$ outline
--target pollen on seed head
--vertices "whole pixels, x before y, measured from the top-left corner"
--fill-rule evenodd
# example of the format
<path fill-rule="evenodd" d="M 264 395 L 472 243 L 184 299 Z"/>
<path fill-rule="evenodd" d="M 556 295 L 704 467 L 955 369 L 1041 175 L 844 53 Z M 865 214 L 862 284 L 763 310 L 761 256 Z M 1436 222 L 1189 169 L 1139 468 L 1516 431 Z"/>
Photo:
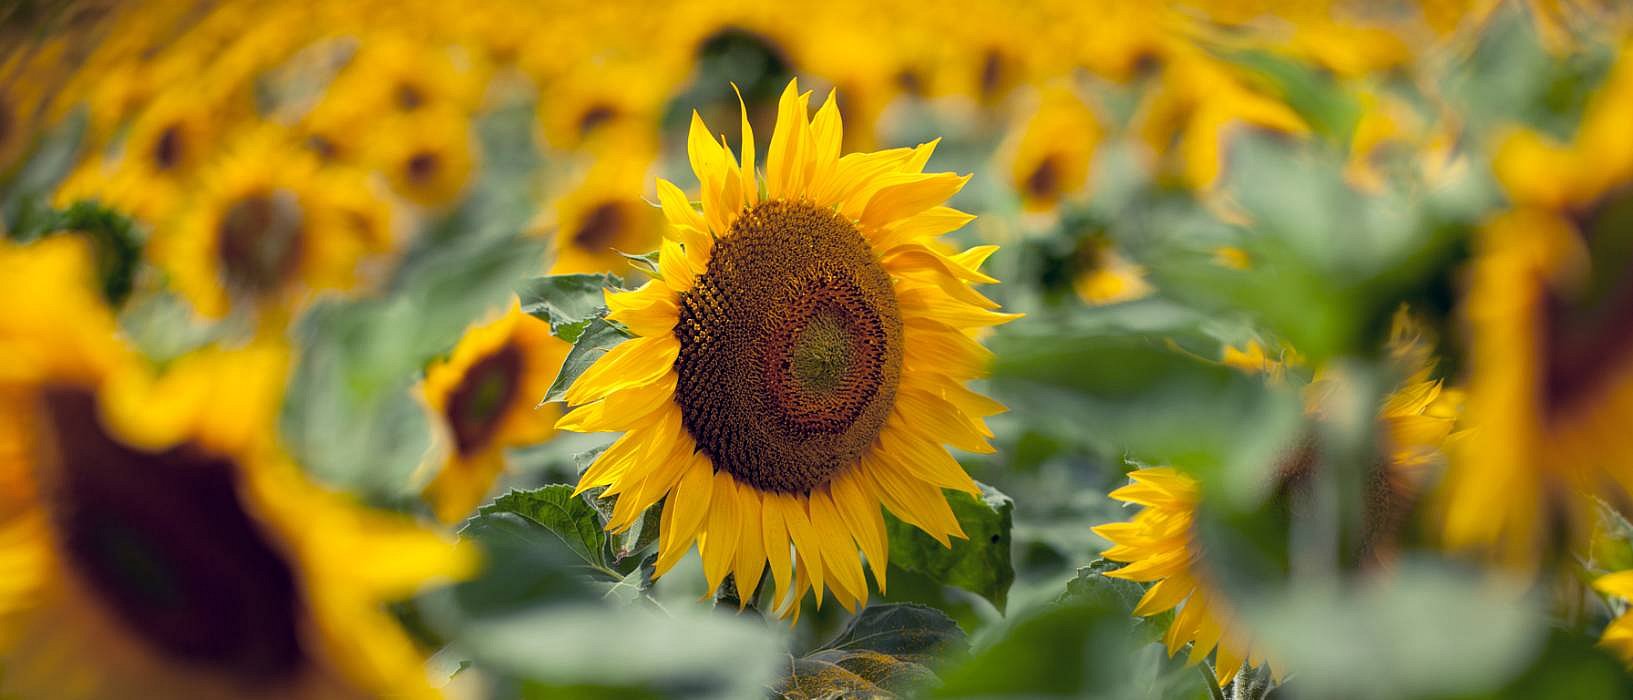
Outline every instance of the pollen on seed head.
<path fill-rule="evenodd" d="M 714 247 L 707 270 L 681 299 L 676 397 L 686 429 L 717 468 L 764 492 L 804 493 L 821 486 L 858 459 L 878 435 L 893 404 L 902 364 L 902 323 L 889 276 L 853 224 L 832 211 L 800 202 L 765 202 L 745 211 Z"/>

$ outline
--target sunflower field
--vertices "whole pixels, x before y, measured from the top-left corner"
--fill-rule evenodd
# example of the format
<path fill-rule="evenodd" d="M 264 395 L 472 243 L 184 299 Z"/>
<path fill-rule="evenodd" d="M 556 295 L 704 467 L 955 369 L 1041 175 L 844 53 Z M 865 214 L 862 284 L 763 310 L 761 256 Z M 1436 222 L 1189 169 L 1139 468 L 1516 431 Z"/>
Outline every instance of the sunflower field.
<path fill-rule="evenodd" d="M 772 3 L 740 0 L 275 1 L 9 0 L 0 3 L 0 698 L 1079 698 L 1110 699 L 1633 698 L 1633 7 L 1622 0 L 1099 0 Z"/>

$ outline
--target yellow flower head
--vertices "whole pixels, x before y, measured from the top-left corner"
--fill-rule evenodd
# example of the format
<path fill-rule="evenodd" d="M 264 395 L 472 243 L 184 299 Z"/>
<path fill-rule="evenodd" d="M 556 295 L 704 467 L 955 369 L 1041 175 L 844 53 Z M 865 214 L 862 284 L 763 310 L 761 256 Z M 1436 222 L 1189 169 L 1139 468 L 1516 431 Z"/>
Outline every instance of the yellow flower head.
<path fill-rule="evenodd" d="M 610 350 L 576 380 L 565 397 L 574 408 L 557 425 L 564 430 L 624 432 L 581 477 L 579 491 L 604 486 L 603 496 L 616 498 L 609 529 L 626 530 L 650 506 L 663 498 L 657 575 L 665 574 L 696 541 L 711 587 L 732 573 L 745 601 L 751 598 L 768 566 L 785 611 L 796 611 L 806 589 L 827 590 L 849 608 L 868 597 L 859 549 L 882 587 L 888 549 L 880 505 L 943 542 L 963 534 L 941 489 L 978 490 L 942 444 L 990 452 L 983 419 L 1002 407 L 964 388 L 964 381 L 981 374 L 989 353 L 972 339 L 979 330 L 1014 319 L 968 285 L 996 281 L 977 270 L 994 246 L 947 255 L 934 240 L 973 218 L 942 204 L 968 181 L 963 175 L 922 172 L 935 144 L 841 156 L 841 119 L 832 93 L 812 120 L 807 113 L 810 95 L 791 82 L 782 96 L 761 180 L 753 136 L 744 113 L 740 159 L 693 114 L 689 156 L 700 185 L 701 211 L 675 185 L 660 179 L 657 192 L 670 228 L 660 250 L 658 278 L 636 290 L 608 294 L 609 317 L 637 336 Z"/>
<path fill-rule="evenodd" d="M 1106 305 L 1140 298 L 1152 293 L 1153 287 L 1147 280 L 1144 268 L 1138 264 L 1125 258 L 1115 247 L 1111 241 L 1102 236 L 1089 236 L 1080 243 L 1076 256 L 1077 271 L 1072 279 L 1073 289 L 1081 300 L 1090 305 Z"/>
<path fill-rule="evenodd" d="M 156 375 L 123 348 L 108 311 L 88 304 L 89 255 L 70 238 L 21 247 L 0 244 L 7 269 L 23 273 L 0 281 L 8 300 L 35 294 L 74 306 L 54 323 L 81 330 L 35 333 L 38 311 L 0 308 L 0 343 L 9 357 L 36 358 L 0 380 L 0 567 L 8 573 L 0 594 L 0 692 L 10 697 L 430 697 L 423 659 L 383 606 L 433 582 L 468 575 L 475 563 L 472 552 L 392 516 L 367 511 L 304 480 L 271 440 L 288 358 L 282 347 L 257 342 L 238 350 L 207 349 L 180 359 Z"/>
<path fill-rule="evenodd" d="M 1293 110 L 1281 101 L 1254 89 L 1220 60 L 1195 47 L 1184 50 L 1174 50 L 1167 53 L 1160 85 L 1147 99 L 1136 117 L 1135 132 L 1159 157 L 1172 151 L 1179 161 L 1173 164 L 1185 185 L 1201 190 L 1214 188 L 1224 170 L 1227 140 L 1234 128 L 1251 127 L 1285 134 L 1302 135 L 1310 129 Z"/>
<path fill-rule="evenodd" d="M 359 231 L 357 220 L 336 204 L 340 196 L 354 190 L 335 181 L 341 173 L 322 170 L 310 154 L 294 146 L 275 127 L 260 127 L 246 135 L 201 175 L 203 190 L 189 211 L 181 215 L 174 230 L 161 230 L 154 238 L 152 255 L 156 264 L 169 273 L 173 285 L 205 316 L 218 317 L 241 303 L 277 307 L 297 303 L 314 291 L 349 288 L 354 282 L 359 263 L 381 243 L 372 234 Z"/>
<path fill-rule="evenodd" d="M 1476 250 L 1461 311 L 1469 336 L 1467 416 L 1471 436 L 1454 450 L 1443 489 L 1446 546 L 1480 553 L 1521 568 L 1534 567 L 1549 536 L 1549 521 L 1563 521 L 1583 532 L 1591 513 L 1589 496 L 1613 488 L 1623 495 L 1633 492 L 1633 451 L 1621 434 L 1633 409 L 1633 348 L 1627 343 L 1627 211 L 1626 183 L 1633 181 L 1633 140 L 1622 126 L 1633 112 L 1633 54 L 1624 53 L 1600 90 L 1590 101 L 1573 141 L 1563 145 L 1531 132 L 1516 132 L 1496 154 L 1495 170 L 1514 206 L 1488 220 L 1474 238 Z M 1550 177 L 1527 170 L 1548 167 Z"/>
<path fill-rule="evenodd" d="M 1138 469 L 1129 474 L 1133 482 L 1110 493 L 1111 498 L 1143 507 L 1130 521 L 1096 526 L 1093 531 L 1114 544 L 1101 555 L 1112 560 L 1129 564 L 1106 574 L 1110 577 L 1151 584 L 1133 611 L 1136 616 L 1151 616 L 1179 608 L 1163 639 L 1170 656 L 1192 643 L 1187 665 L 1195 665 L 1214 653 L 1214 666 L 1222 687 L 1232 680 L 1245 662 L 1255 668 L 1271 663 L 1232 613 L 1227 602 L 1210 586 L 1204 555 L 1194 535 L 1195 513 L 1201 497 L 1196 480 L 1168 466 Z M 1273 675 L 1281 670 L 1271 665 Z"/>
<path fill-rule="evenodd" d="M 1093 159 L 1101 128 L 1093 111 L 1072 89 L 1057 86 L 1045 90 L 1040 103 L 1015 140 L 1009 171 L 1011 186 L 1021 195 L 1023 206 L 1030 211 L 1051 211 L 1063 200 L 1083 189 L 1088 182 Z"/>
<path fill-rule="evenodd" d="M 556 406 L 536 406 L 539 397 L 545 396 L 571 345 L 552 336 L 548 325 L 521 312 L 519 304 L 514 302 L 507 313 L 492 321 L 472 327 L 446 360 L 431 365 L 421 390 L 428 407 L 445 427 L 450 444 L 447 456 L 425 494 L 439 520 L 452 523 L 469 514 L 493 486 L 504 466 L 504 448 L 541 442 L 549 438 L 560 415 Z"/>
<path fill-rule="evenodd" d="M 646 182 L 650 155 L 633 154 L 609 154 L 597 160 L 578 187 L 565 195 L 556 203 L 552 242 L 553 257 L 550 270 L 556 274 L 623 270 L 628 262 L 621 253 L 645 252 L 654 249 L 661 239 L 662 215 L 639 196 Z"/>
<path fill-rule="evenodd" d="M 383 120 L 369 139 L 364 159 L 372 168 L 384 173 L 396 191 L 413 202 L 430 207 L 441 207 L 454 203 L 464 191 L 476 169 L 477 155 L 469 120 L 463 113 L 448 107 L 428 106 L 407 114 L 396 115 Z"/>

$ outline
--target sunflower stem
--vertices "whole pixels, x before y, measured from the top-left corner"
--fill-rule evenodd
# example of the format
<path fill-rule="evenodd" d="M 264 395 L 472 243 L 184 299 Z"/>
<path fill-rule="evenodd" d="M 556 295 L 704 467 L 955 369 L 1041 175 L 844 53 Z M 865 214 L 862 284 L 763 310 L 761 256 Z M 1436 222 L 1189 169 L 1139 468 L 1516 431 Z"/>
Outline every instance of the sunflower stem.
<path fill-rule="evenodd" d="M 1197 667 L 1211 696 L 1212 700 L 1226 700 L 1224 693 L 1216 676 L 1211 667 L 1210 663 L 1203 661 Z"/>
<path fill-rule="evenodd" d="M 738 608 L 737 613 L 748 611 L 759 612 L 755 605 L 753 600 L 743 600 L 736 584 L 734 574 L 728 573 L 715 593 L 714 600 L 715 607 L 729 606 Z"/>

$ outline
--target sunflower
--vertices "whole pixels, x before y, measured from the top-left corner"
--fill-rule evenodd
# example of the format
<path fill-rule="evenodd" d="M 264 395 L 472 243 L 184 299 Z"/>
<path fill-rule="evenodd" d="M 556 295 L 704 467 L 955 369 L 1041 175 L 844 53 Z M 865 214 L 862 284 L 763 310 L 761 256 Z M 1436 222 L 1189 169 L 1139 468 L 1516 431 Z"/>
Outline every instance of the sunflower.
<path fill-rule="evenodd" d="M 1155 615 L 1179 608 L 1162 641 L 1171 656 L 1190 643 L 1187 665 L 1195 665 L 1214 653 L 1214 665 L 1221 687 L 1229 683 L 1246 663 L 1253 668 L 1268 666 L 1279 679 L 1280 669 L 1270 664 L 1261 645 L 1255 644 L 1224 598 L 1209 584 L 1204 553 L 1194 535 L 1195 514 L 1200 501 L 1199 484 L 1192 478 L 1170 467 L 1149 467 L 1130 472 L 1132 483 L 1108 494 L 1114 499 L 1144 507 L 1130 521 L 1096 526 L 1092 531 L 1114 544 L 1101 555 L 1113 561 L 1129 563 L 1105 576 L 1151 584 L 1132 612 L 1137 616 Z"/>
<path fill-rule="evenodd" d="M 645 252 L 654 249 L 661 239 L 662 215 L 639 196 L 647 177 L 649 157 L 610 154 L 597 160 L 578 187 L 561 197 L 554 207 L 555 223 L 553 227 L 551 272 L 556 273 L 592 272 L 623 269 L 628 263 L 621 253 Z"/>
<path fill-rule="evenodd" d="M 1129 565 L 1106 575 L 1151 584 L 1133 613 L 1145 617 L 1180 608 L 1163 639 L 1170 655 L 1191 642 L 1188 662 L 1195 665 L 1213 651 L 1221 685 L 1229 683 L 1245 662 L 1256 668 L 1269 662 L 1220 593 L 1212 587 L 1206 555 L 1195 535 L 1195 514 L 1201 499 L 1197 481 L 1170 466 L 1138 469 L 1130 474 L 1133 483 L 1111 492 L 1111 498 L 1144 507 L 1130 521 L 1099 526 L 1092 531 L 1114 544 L 1101 555 Z M 1380 435 L 1379 460 L 1368 486 L 1364 554 L 1382 562 L 1393 549 L 1393 539 L 1430 466 L 1440 464 L 1459 415 L 1462 394 L 1433 376 L 1434 347 L 1413 317 L 1403 308 L 1395 315 L 1386 349 L 1392 365 L 1403 377 L 1376 413 Z M 1316 468 L 1311 441 L 1301 441 L 1276 464 L 1277 478 L 1293 489 Z M 1264 372 L 1277 382 L 1285 364 L 1267 358 L 1258 342 L 1251 342 L 1246 352 L 1227 349 L 1226 364 Z M 1343 377 L 1320 371 L 1305 391 L 1308 415 L 1315 420 L 1325 420 L 1325 399 Z M 1279 678 L 1282 669 L 1271 666 L 1271 673 Z"/>
<path fill-rule="evenodd" d="M 1045 89 L 1036 110 L 1014 138 L 1013 153 L 1009 166 L 1010 184 L 1021 196 L 1023 207 L 1030 211 L 1052 211 L 1065 199 L 1081 190 L 1088 182 L 1093 159 L 1101 130 L 1099 122 L 1093 111 L 1072 89 L 1061 85 Z"/>
<path fill-rule="evenodd" d="M 1141 298 L 1151 293 L 1154 287 L 1147 281 L 1144 268 L 1124 257 L 1107 237 L 1100 235 L 1091 235 L 1080 240 L 1073 263 L 1076 269 L 1072 281 L 1073 288 L 1079 298 L 1089 305 L 1105 305 Z"/>
<path fill-rule="evenodd" d="M 571 345 L 552 336 L 548 325 L 523 313 L 514 301 L 507 313 L 493 321 L 472 327 L 445 360 L 431 365 L 420 391 L 427 405 L 445 427 L 452 447 L 438 472 L 424 492 L 438 519 L 451 524 L 470 513 L 488 492 L 504 467 L 504 448 L 548 440 L 561 413 L 553 406 L 536 406 L 537 398 L 546 394 Z"/>
<path fill-rule="evenodd" d="M 319 290 L 348 288 L 354 283 L 357 267 L 375 243 L 352 234 L 355 228 L 335 206 L 326 175 L 311 155 L 289 144 L 282 130 L 264 125 L 245 135 L 201 176 L 204 187 L 196 202 L 178 221 L 175 230 L 161 231 L 154 239 L 152 254 L 156 264 L 168 272 L 175 287 L 203 316 L 218 317 L 242 303 L 279 307 L 298 301 L 304 294 Z"/>
<path fill-rule="evenodd" d="M 78 240 L 61 237 L 23 248 L 0 244 L 0 261 L 17 274 L 0 282 L 8 299 L 24 301 L 0 310 L 0 346 L 19 359 L 0 380 L 0 485 L 0 564 L 8 574 L 0 592 L 0 692 L 10 697 L 430 697 L 421 655 L 383 607 L 435 581 L 466 575 L 475 563 L 471 552 L 394 517 L 364 510 L 305 481 L 270 441 L 288 354 L 280 347 L 258 343 L 239 350 L 205 350 L 175 361 L 161 376 L 150 373 L 119 341 L 111 314 L 94 304 L 89 250 Z M 80 332 L 34 332 L 49 317 Z"/>
<path fill-rule="evenodd" d="M 1550 520 L 1585 528 L 1589 495 L 1611 490 L 1626 494 L 1633 490 L 1633 451 L 1622 435 L 1633 410 L 1633 349 L 1626 331 L 1633 308 L 1628 231 L 1633 209 L 1627 186 L 1633 179 L 1633 142 L 1626 138 L 1625 124 L 1633 114 L 1633 54 L 1625 53 L 1588 107 L 1573 142 L 1561 145 L 1533 132 L 1514 133 L 1497 151 L 1495 170 L 1514 207 L 1489 219 L 1478 234 L 1461 313 L 1468 333 L 1468 419 L 1475 434 L 1453 455 L 1444 490 L 1446 544 L 1453 549 L 1475 551 L 1522 568 L 1535 563 L 1549 535 Z"/>
<path fill-rule="evenodd" d="M 683 80 L 684 74 L 663 65 L 653 65 L 652 61 L 605 61 L 594 70 L 570 70 L 556 76 L 540 89 L 549 98 L 540 100 L 537 114 L 539 126 L 545 143 L 562 150 L 585 149 L 596 152 L 625 150 L 626 138 L 632 133 L 650 132 L 657 129 L 672 88 Z"/>
<path fill-rule="evenodd" d="M 859 548 L 883 588 L 887 549 L 880 505 L 944 543 L 963 534 L 941 489 L 979 490 L 941 443 L 972 451 L 991 452 L 983 419 L 1003 408 L 963 387 L 964 381 L 981 373 L 989 354 L 971 337 L 980 330 L 1013 319 L 968 285 L 996 281 L 976 270 L 994 246 L 947 255 L 934 240 L 973 218 L 943 205 L 969 178 L 922 171 L 936 144 L 840 156 L 841 122 L 833 94 L 810 120 L 807 94 L 790 81 L 781 98 L 762 181 L 756 174 L 753 135 L 744 110 L 741 161 L 693 115 L 689 144 L 691 164 L 701 183 L 701 213 L 675 185 L 660 179 L 657 192 L 670 228 L 660 250 L 658 278 L 635 290 L 607 294 L 609 316 L 636 336 L 604 354 L 572 384 L 565 398 L 574 407 L 557 425 L 571 431 L 624 431 L 583 475 L 577 490 L 604 487 L 603 497 L 617 497 L 608 529 L 622 531 L 663 498 L 657 576 L 667 572 L 696 540 L 711 587 L 732 573 L 744 601 L 751 599 L 769 565 L 783 613 L 796 612 L 806 589 L 828 590 L 849 609 L 868 595 Z"/>
<path fill-rule="evenodd" d="M 391 116 L 383 121 L 366 146 L 365 162 L 385 174 L 396 192 L 418 204 L 430 207 L 446 206 L 458 199 L 469 183 L 476 167 L 477 156 L 469 119 L 464 113 L 447 106 L 428 106 L 410 113 Z"/>
<path fill-rule="evenodd" d="M 1633 612 L 1623 612 L 1615 617 L 1607 626 L 1602 634 L 1600 643 L 1628 663 L 1633 664 Z M 1628 601 L 1633 600 L 1633 570 L 1624 570 L 1600 576 L 1593 581 L 1593 587 L 1604 594 Z"/>
<path fill-rule="evenodd" d="M 1289 135 L 1303 135 L 1310 129 L 1297 114 L 1285 104 L 1254 89 L 1223 62 L 1195 47 L 1173 48 L 1166 55 L 1160 84 L 1145 101 L 1136 117 L 1135 130 L 1153 154 L 1175 153 L 1180 162 L 1173 164 L 1185 185 L 1198 189 L 1209 189 L 1217 185 L 1225 165 L 1226 143 L 1233 129 L 1251 127 Z"/>

